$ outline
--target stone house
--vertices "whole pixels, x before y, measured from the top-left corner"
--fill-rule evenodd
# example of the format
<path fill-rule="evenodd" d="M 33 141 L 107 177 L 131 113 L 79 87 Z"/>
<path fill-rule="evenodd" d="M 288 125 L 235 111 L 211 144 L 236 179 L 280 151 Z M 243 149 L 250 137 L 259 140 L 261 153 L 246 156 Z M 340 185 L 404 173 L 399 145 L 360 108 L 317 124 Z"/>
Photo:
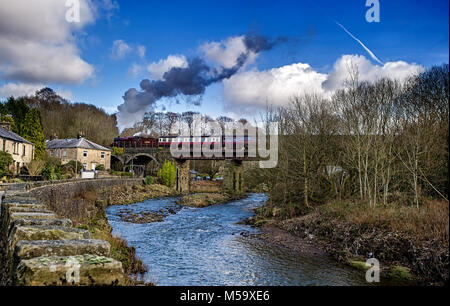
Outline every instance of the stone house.
<path fill-rule="evenodd" d="M 101 165 L 106 170 L 110 169 L 111 159 L 111 149 L 101 146 L 78 135 L 78 138 L 68 139 L 58 139 L 54 137 L 46 142 L 47 151 L 51 157 L 60 159 L 62 164 L 66 164 L 73 160 L 79 161 L 83 166 L 84 170 L 90 171 Z"/>
<path fill-rule="evenodd" d="M 0 122 L 0 150 L 4 151 L 12 155 L 14 161 L 10 168 L 10 169 L 14 174 L 18 174 L 21 168 L 26 166 L 30 162 L 34 159 L 34 151 L 35 149 L 33 144 L 10 130 L 10 122 Z"/>

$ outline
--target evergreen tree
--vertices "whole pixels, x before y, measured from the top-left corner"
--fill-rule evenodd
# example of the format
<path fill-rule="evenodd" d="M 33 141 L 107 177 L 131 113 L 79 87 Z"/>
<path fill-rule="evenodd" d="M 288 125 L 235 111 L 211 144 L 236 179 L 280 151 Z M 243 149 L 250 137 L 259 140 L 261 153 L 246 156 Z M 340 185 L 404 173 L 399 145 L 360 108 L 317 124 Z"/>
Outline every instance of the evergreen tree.
<path fill-rule="evenodd" d="M 2 114 L 0 120 L 3 122 L 9 122 L 10 124 L 10 130 L 15 133 L 18 134 L 19 134 L 19 131 L 16 124 L 15 125 L 15 121 L 12 116 L 9 116 Z"/>
<path fill-rule="evenodd" d="M 27 98 L 25 97 L 16 98 L 10 97 L 4 105 L 3 109 L 4 115 L 9 114 L 13 116 L 17 130 L 18 135 L 22 135 L 23 133 L 22 128 L 26 115 L 29 111 L 30 108 L 28 106 L 26 102 Z"/>
<path fill-rule="evenodd" d="M 8 171 L 9 166 L 13 163 L 13 159 L 11 155 L 11 154 L 8 153 L 3 151 L 0 151 L 0 174 L 2 174 Z"/>
<path fill-rule="evenodd" d="M 40 116 L 38 109 L 33 108 L 28 111 L 25 117 L 24 122 L 22 126 L 22 132 L 21 136 L 31 142 L 35 145 L 35 158 L 41 158 L 45 153 L 46 147 L 45 143 L 45 139 L 41 123 Z"/>

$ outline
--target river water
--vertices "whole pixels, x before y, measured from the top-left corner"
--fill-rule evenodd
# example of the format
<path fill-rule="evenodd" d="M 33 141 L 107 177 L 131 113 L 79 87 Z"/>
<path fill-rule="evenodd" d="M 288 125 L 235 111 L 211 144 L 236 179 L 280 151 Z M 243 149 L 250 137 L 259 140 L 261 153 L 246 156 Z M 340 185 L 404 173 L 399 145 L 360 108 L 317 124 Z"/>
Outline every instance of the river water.
<path fill-rule="evenodd" d="M 221 205 L 202 208 L 181 207 L 175 204 L 177 198 L 169 198 L 153 199 L 131 205 L 107 207 L 107 216 L 114 234 L 127 240 L 128 244 L 135 247 L 139 258 L 145 263 L 149 270 L 144 277 L 146 281 L 150 281 L 160 285 L 200 286 L 219 285 L 266 285 L 270 286 L 285 285 L 366 285 L 364 273 L 342 265 L 325 256 L 305 256 L 281 247 L 275 247 L 251 234 L 258 234 L 258 229 L 236 223 L 253 215 L 253 209 L 264 204 L 266 196 L 262 194 L 251 194 L 248 198 Z M 124 213 L 165 212 L 172 211 L 162 222 L 139 224 L 121 221 L 120 215 Z"/>

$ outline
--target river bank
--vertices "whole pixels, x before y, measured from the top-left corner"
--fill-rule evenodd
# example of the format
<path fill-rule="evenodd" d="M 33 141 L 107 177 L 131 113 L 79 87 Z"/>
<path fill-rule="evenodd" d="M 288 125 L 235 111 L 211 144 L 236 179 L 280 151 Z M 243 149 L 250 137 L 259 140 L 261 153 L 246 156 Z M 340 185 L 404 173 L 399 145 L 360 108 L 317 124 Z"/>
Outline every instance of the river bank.
<path fill-rule="evenodd" d="M 176 203 L 182 206 L 196 207 L 198 208 L 207 207 L 213 205 L 217 205 L 224 204 L 228 202 L 237 200 L 245 198 L 248 195 L 230 195 L 226 193 L 210 192 L 203 193 L 197 193 L 185 195 Z"/>
<path fill-rule="evenodd" d="M 257 210 L 257 215 L 249 220 L 249 223 L 259 227 L 263 232 L 262 238 L 295 250 L 310 252 L 310 244 L 314 245 L 313 249 L 316 253 L 319 249 L 329 254 L 339 261 L 360 269 L 366 269 L 365 262 L 371 256 L 376 258 L 380 261 L 381 279 L 393 284 L 413 284 L 442 285 L 448 283 L 448 265 L 449 261 L 448 240 L 448 203 L 431 203 L 420 211 L 414 209 L 397 207 L 383 208 L 370 208 L 362 206 L 355 209 L 353 205 L 342 203 L 330 203 L 311 209 L 306 215 L 289 219 L 266 218 L 262 214 L 263 209 Z"/>
<path fill-rule="evenodd" d="M 263 194 L 248 194 L 244 199 L 201 208 L 193 207 L 182 207 L 174 214 L 167 215 L 161 222 L 131 224 L 122 218 L 123 209 L 129 210 L 131 214 L 158 212 L 174 205 L 178 199 L 173 197 L 156 198 L 123 207 L 117 205 L 109 206 L 106 210 L 109 223 L 114 229 L 113 234 L 119 235 L 135 248 L 137 255 L 150 270 L 143 276 L 145 281 L 161 285 L 215 286 L 220 285 L 234 286 L 247 285 L 261 286 L 350 285 L 367 285 L 364 279 L 364 274 L 351 268 L 336 262 L 328 255 L 321 253 L 302 254 L 283 247 L 278 247 L 260 238 L 261 230 L 242 223 L 241 221 L 254 215 L 254 209 L 263 205 L 268 198 Z"/>

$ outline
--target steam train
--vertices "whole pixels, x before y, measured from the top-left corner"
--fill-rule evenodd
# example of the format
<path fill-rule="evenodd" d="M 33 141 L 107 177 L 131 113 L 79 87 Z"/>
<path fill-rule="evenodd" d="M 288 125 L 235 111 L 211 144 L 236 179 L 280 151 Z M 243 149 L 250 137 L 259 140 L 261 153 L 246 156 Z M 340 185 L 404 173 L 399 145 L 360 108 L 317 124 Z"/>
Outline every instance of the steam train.
<path fill-rule="evenodd" d="M 246 135 L 229 137 L 223 136 L 196 136 L 175 136 L 161 136 L 158 138 L 137 136 L 133 137 L 119 137 L 115 138 L 112 147 L 129 148 L 169 148 L 173 142 L 184 145 L 189 144 L 190 146 L 208 144 L 219 143 L 221 142 L 223 147 L 228 146 L 232 143 L 235 146 L 243 146 L 247 149 L 249 144 L 256 144 L 256 138 L 252 136 Z"/>

